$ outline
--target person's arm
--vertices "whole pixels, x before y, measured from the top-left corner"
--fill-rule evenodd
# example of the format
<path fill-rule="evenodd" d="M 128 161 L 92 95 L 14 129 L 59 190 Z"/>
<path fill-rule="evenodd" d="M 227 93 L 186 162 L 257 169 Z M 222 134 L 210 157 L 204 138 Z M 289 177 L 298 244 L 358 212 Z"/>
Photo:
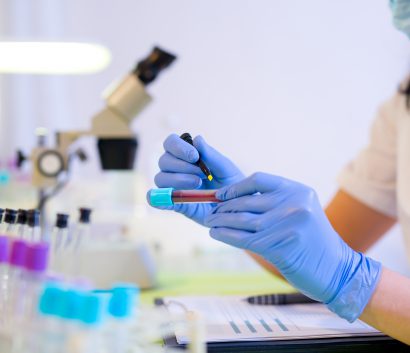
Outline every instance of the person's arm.
<path fill-rule="evenodd" d="M 410 279 L 399 274 L 384 268 L 379 282 L 369 302 L 360 317 L 360 319 L 372 326 L 392 337 L 397 339 L 407 344 L 410 344 Z"/>
<path fill-rule="evenodd" d="M 348 245 L 355 250 L 361 252 L 365 252 L 381 238 L 396 222 L 396 220 L 375 210 L 364 204 L 344 191 L 339 190 L 326 208 L 325 212 L 331 224 L 335 230 Z M 248 252 L 257 262 L 270 272 L 282 278 L 284 278 L 275 267 L 256 254 Z"/>
<path fill-rule="evenodd" d="M 339 190 L 327 207 L 325 212 L 331 224 L 335 230 L 350 247 L 359 252 L 366 252 L 372 246 L 396 223 L 396 219 L 377 211 L 361 202 L 344 191 Z"/>

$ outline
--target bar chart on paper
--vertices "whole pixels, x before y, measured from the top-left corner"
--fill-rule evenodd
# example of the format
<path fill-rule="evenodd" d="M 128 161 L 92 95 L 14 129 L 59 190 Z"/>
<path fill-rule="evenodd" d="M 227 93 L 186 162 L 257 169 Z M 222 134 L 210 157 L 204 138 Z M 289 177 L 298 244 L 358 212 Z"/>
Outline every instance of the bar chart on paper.
<path fill-rule="evenodd" d="M 276 340 L 337 337 L 372 336 L 382 334 L 359 320 L 351 324 L 332 313 L 323 304 L 303 304 L 262 306 L 249 304 L 238 296 L 185 296 L 183 297 L 170 297 L 164 298 L 164 302 L 171 313 L 178 314 L 185 310 L 197 312 L 205 322 L 206 328 L 207 342 L 241 341 L 252 340 Z M 188 343 L 185 333 L 176 331 L 177 342 L 181 344 Z"/>

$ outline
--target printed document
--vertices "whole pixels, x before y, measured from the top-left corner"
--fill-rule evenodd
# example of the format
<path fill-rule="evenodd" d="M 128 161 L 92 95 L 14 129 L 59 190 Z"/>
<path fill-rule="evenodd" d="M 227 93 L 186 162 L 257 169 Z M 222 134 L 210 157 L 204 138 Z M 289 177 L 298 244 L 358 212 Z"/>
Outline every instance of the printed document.
<path fill-rule="evenodd" d="M 278 340 L 345 337 L 382 335 L 383 334 L 358 319 L 353 323 L 349 323 L 328 310 L 324 304 L 264 305 L 253 305 L 246 302 L 243 297 L 237 296 L 179 296 L 177 297 L 165 297 L 164 302 L 168 310 L 174 314 L 181 314 L 187 311 L 192 311 L 198 313 L 205 323 L 207 342 Z M 181 329 L 176 329 L 176 339 L 179 344 L 189 343 L 187 336 Z"/>

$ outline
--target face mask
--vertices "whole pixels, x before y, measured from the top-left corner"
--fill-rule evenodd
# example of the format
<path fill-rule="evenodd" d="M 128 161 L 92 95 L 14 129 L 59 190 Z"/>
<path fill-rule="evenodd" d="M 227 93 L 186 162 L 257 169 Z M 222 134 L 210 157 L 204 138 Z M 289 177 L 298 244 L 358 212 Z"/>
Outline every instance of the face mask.
<path fill-rule="evenodd" d="M 393 22 L 396 28 L 406 34 L 410 39 L 410 0 L 390 0 L 390 6 L 393 16 Z"/>

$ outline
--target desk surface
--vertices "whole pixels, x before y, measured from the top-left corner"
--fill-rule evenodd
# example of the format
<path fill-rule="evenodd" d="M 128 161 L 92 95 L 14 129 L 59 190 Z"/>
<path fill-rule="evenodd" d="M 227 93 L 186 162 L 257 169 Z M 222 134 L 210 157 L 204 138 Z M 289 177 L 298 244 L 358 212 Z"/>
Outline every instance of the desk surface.
<path fill-rule="evenodd" d="M 148 304 L 153 303 L 155 298 L 160 298 L 165 296 L 184 295 L 218 295 L 241 294 L 246 295 L 265 294 L 277 292 L 291 292 L 295 289 L 282 280 L 262 270 L 261 271 L 238 273 L 232 272 L 206 272 L 177 274 L 177 272 L 164 272 L 159 275 L 158 285 L 155 289 L 145 290 L 141 293 L 141 299 L 143 303 Z M 208 353 L 269 353 L 274 352 L 300 353 L 335 352 L 339 353 L 346 352 L 365 352 L 380 353 L 388 351 L 393 352 L 410 352 L 410 347 L 401 344 L 396 341 L 390 342 L 357 343 L 342 341 L 338 344 L 325 342 L 323 339 L 319 344 L 315 345 L 311 344 L 307 345 L 303 342 L 298 342 L 288 345 L 256 345 L 250 341 L 245 347 L 241 342 L 240 346 L 233 345 L 229 347 L 221 345 L 214 345 L 208 346 Z"/>
<path fill-rule="evenodd" d="M 284 281 L 262 270 L 258 271 L 240 273 L 234 272 L 206 272 L 177 274 L 177 272 L 164 272 L 159 274 L 158 284 L 156 288 L 142 291 L 141 297 L 142 303 L 153 303 L 154 298 L 160 298 L 165 296 L 186 295 L 219 295 L 240 294 L 249 295 L 266 294 L 278 292 L 290 292 L 295 290 L 291 286 Z"/>

